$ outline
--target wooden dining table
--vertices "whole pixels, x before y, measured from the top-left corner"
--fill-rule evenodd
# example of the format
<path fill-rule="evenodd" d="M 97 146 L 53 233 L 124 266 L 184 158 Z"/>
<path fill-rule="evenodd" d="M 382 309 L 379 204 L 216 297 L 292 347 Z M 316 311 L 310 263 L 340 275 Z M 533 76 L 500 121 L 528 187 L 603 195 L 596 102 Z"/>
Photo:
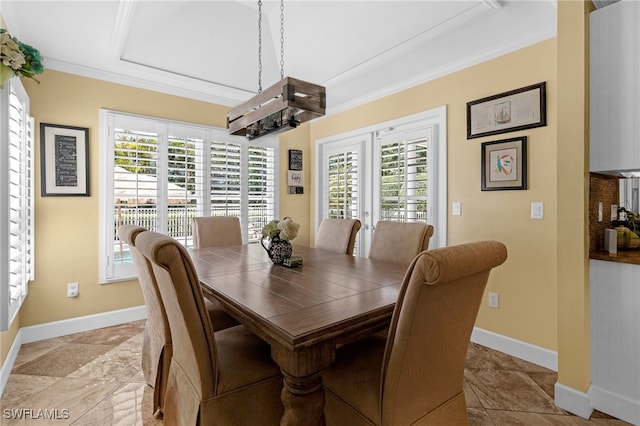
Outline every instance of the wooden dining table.
<path fill-rule="evenodd" d="M 271 346 L 271 355 L 282 371 L 284 382 L 281 399 L 285 408 L 281 425 L 324 425 L 324 393 L 322 383 L 322 370 L 334 361 L 336 348 L 360 337 L 380 331 L 387 327 L 407 268 L 400 265 L 294 245 L 293 255 L 303 257 L 303 265 L 293 268 L 272 263 L 263 248 L 256 244 L 195 249 L 190 252 L 205 295 L 221 301 L 233 316 Z"/>

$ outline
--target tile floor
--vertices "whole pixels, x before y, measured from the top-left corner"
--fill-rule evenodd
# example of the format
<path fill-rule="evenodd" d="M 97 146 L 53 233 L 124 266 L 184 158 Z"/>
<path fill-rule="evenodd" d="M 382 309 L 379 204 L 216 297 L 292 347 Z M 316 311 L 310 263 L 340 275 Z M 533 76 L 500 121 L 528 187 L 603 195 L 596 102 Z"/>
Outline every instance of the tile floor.
<path fill-rule="evenodd" d="M 139 365 L 144 320 L 22 345 L 0 403 L 0 425 L 120 425 L 124 426 L 143 425 L 163 425 L 162 419 L 152 418 L 152 389 L 145 384 Z M 533 425 L 625 425 L 629 424 L 597 412 L 588 421 L 572 415 L 556 407 L 553 402 L 554 385 L 557 375 L 552 371 L 476 344 L 471 344 L 467 355 L 465 375 L 465 392 L 470 426 Z M 20 413 L 24 419 L 17 418 Z"/>

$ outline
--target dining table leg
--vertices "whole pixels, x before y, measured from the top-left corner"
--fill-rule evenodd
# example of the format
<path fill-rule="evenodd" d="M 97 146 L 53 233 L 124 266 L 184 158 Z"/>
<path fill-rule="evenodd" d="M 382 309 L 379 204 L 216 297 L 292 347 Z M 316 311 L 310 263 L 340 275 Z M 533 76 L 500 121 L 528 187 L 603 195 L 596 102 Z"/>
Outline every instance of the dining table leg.
<path fill-rule="evenodd" d="M 281 394 L 281 399 L 284 406 L 284 412 L 281 422 L 281 426 L 321 426 L 325 424 L 324 413 L 324 390 L 322 384 L 322 370 L 331 364 L 335 358 L 335 341 L 326 341 L 309 347 L 294 351 L 288 349 L 278 344 L 271 344 L 272 357 L 280 367 L 284 378 L 283 388 Z"/>
<path fill-rule="evenodd" d="M 299 425 L 320 426 L 325 425 L 324 416 L 324 391 L 322 385 L 322 380 L 321 373 L 317 373 L 303 378 L 295 377 L 283 371 L 284 381 L 281 397 L 285 410 L 281 422 L 281 426 Z"/>

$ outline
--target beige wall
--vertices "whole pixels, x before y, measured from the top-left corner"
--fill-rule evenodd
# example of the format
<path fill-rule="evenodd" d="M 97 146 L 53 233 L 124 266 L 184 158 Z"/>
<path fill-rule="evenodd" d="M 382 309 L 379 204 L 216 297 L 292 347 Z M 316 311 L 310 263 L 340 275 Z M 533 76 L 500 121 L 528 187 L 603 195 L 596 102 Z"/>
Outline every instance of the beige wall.
<path fill-rule="evenodd" d="M 302 224 L 297 244 L 313 244 L 315 216 L 313 177 L 315 173 L 315 140 L 444 105 L 448 112 L 448 200 L 462 202 L 462 216 L 448 216 L 448 244 L 484 239 L 495 239 L 505 242 L 509 251 L 508 261 L 491 274 L 488 290 L 500 293 L 500 309 L 489 309 L 484 302 L 476 325 L 482 328 L 555 351 L 560 351 L 561 369 L 569 371 L 567 385 L 589 381 L 589 374 L 584 368 L 585 355 L 568 349 L 576 329 L 580 332 L 579 351 L 587 352 L 588 322 L 585 301 L 584 253 L 567 253 L 583 246 L 580 234 L 574 240 L 569 232 L 558 228 L 574 216 L 577 228 L 581 225 L 582 194 L 568 200 L 563 199 L 572 191 L 581 193 L 580 170 L 567 171 L 558 161 L 560 154 L 584 153 L 584 135 L 564 140 L 566 126 L 559 127 L 559 78 L 568 78 L 568 74 L 559 75 L 559 66 L 569 66 L 559 51 L 581 41 L 571 38 L 552 39 L 340 114 L 318 120 L 281 135 L 281 183 L 280 216 L 291 216 Z M 31 111 L 37 121 L 90 128 L 91 197 L 36 197 L 36 280 L 30 287 L 30 294 L 20 316 L 21 327 L 141 305 L 142 297 L 136 281 L 104 285 L 98 285 L 98 108 L 107 108 L 223 127 L 227 108 L 219 106 L 50 71 L 42 76 L 42 85 L 25 82 L 32 104 Z M 540 128 L 466 141 L 466 102 L 541 81 L 547 81 L 547 126 Z M 480 143 L 519 135 L 528 135 L 529 190 L 524 191 L 480 191 Z M 287 149 L 303 149 L 304 195 L 286 195 Z M 545 220 L 530 220 L 530 205 L 532 201 L 544 202 Z M 65 298 L 67 282 L 80 282 L 80 296 L 74 300 Z M 16 332 L 10 331 L 1 335 L 2 361 Z M 558 278 L 573 284 L 563 288 L 559 297 Z M 574 296 L 580 299 L 580 306 L 574 310 L 570 301 Z M 564 15 L 565 5 L 559 6 L 559 19 Z M 570 365 L 575 357 L 580 365 L 576 369 Z M 575 18 L 566 23 L 572 31 Z M 560 269 L 558 262 L 571 261 Z"/>
<path fill-rule="evenodd" d="M 313 122 L 304 124 L 297 129 L 284 133 L 280 135 L 280 217 L 290 216 L 300 224 L 300 230 L 294 242 L 301 245 L 309 246 L 313 224 L 310 209 L 310 201 L 312 193 L 312 186 L 313 176 L 311 173 L 311 165 L 313 161 L 311 157 L 310 144 L 310 128 Z M 303 151 L 303 164 L 304 194 L 287 195 L 288 149 L 298 149 Z"/>
<path fill-rule="evenodd" d="M 508 246 L 509 257 L 506 263 L 492 273 L 487 289 L 500 293 L 500 309 L 489 309 L 484 302 L 476 325 L 482 328 L 552 350 L 557 350 L 557 299 L 556 290 L 557 280 L 556 245 L 557 217 L 556 162 L 556 40 L 552 39 L 536 45 L 433 81 L 341 114 L 314 122 L 311 128 L 311 141 L 444 105 L 448 108 L 448 200 L 462 202 L 462 216 L 448 216 L 448 244 L 454 244 L 483 239 L 495 239 L 503 242 Z M 471 140 L 466 140 L 466 102 L 542 81 L 547 81 L 547 109 L 548 125 L 544 127 Z M 508 138 L 521 135 L 528 136 L 529 189 L 525 191 L 481 191 L 480 174 L 481 143 Z M 534 201 L 544 202 L 545 220 L 531 220 L 530 203 Z"/>
<path fill-rule="evenodd" d="M 104 108 L 224 127 L 227 108 L 177 97 L 47 70 L 42 76 L 40 86 L 28 80 L 24 82 L 31 99 L 31 114 L 36 118 L 36 144 L 39 143 L 39 123 L 52 123 L 89 128 L 90 182 L 90 197 L 40 197 L 39 147 L 36 147 L 36 203 L 35 207 L 36 261 L 36 279 L 30 286 L 29 295 L 20 313 L 20 326 L 27 326 L 142 305 L 143 300 L 137 281 L 124 282 L 102 285 L 98 284 L 99 242 L 98 224 L 99 211 L 99 109 Z M 79 282 L 79 298 L 66 298 L 66 284 L 70 282 Z"/>
<path fill-rule="evenodd" d="M 560 383 L 585 393 L 590 386 L 590 338 L 588 234 L 589 147 L 588 130 L 589 83 L 588 76 L 589 62 L 588 51 L 589 33 L 588 29 L 589 13 L 593 8 L 592 2 L 560 1 L 558 5 L 558 101 L 558 142 L 557 164 L 558 184 L 557 194 L 558 198 L 558 279 L 557 288 L 559 308 L 557 312 L 558 320 L 558 379 Z"/>

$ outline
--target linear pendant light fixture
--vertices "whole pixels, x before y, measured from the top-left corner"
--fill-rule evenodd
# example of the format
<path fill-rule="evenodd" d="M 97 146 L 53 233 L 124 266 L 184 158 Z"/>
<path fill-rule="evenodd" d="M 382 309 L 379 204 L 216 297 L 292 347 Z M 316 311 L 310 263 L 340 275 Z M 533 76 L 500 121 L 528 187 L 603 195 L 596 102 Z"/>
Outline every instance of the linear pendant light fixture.
<path fill-rule="evenodd" d="M 227 126 L 229 134 L 242 135 L 251 140 L 270 134 L 278 133 L 295 128 L 302 123 L 324 115 L 326 108 L 326 92 L 324 87 L 290 77 L 284 77 L 284 0 L 281 0 L 280 11 L 281 29 L 280 27 L 281 57 L 280 63 L 281 69 L 281 80 L 262 92 L 262 62 L 261 58 L 262 46 L 262 1 L 258 0 L 258 33 L 259 37 L 258 62 L 259 67 L 258 81 L 259 89 L 257 95 L 230 111 L 227 116 Z"/>

